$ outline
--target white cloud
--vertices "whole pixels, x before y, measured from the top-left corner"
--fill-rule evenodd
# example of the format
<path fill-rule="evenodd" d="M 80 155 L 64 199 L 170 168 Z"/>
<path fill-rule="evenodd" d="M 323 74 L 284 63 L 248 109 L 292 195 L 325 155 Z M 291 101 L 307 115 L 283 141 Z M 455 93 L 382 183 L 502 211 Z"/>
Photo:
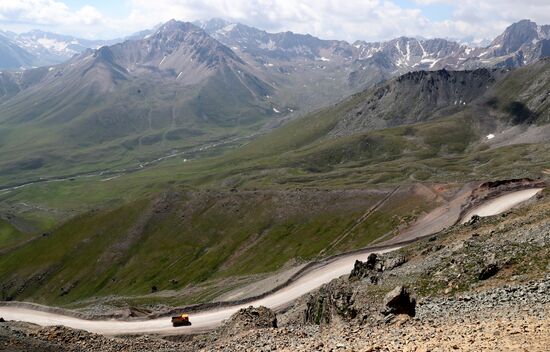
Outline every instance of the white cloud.
<path fill-rule="evenodd" d="M 250 1 L 240 0 L 205 0 L 201 1 L 193 0 L 159 0 L 154 2 L 145 0 L 132 0 L 133 11 L 129 18 L 131 22 L 155 24 L 172 18 L 192 20 L 216 17 L 226 18 L 271 31 L 280 31 L 289 30 L 302 33 L 308 33 L 325 38 L 335 38 L 353 40 L 362 38 L 375 39 L 382 39 L 394 36 L 398 33 L 405 34 L 415 32 L 419 23 L 422 27 L 427 21 L 421 14 L 419 10 L 400 8 L 391 1 L 387 0 L 350 0 L 344 1 L 326 0 L 308 1 L 270 0 L 254 0 Z"/>
<path fill-rule="evenodd" d="M 527 17 L 540 23 L 550 23 L 550 0 L 500 0 L 410 0 L 418 9 L 402 8 L 393 0 L 188 0 L 126 0 L 130 12 L 126 16 L 118 18 L 108 17 L 91 5 L 84 6 L 78 10 L 71 10 L 63 0 L 0 0 L 0 29 L 18 28 L 25 29 L 39 27 L 69 34 L 92 37 L 112 37 L 124 35 L 150 27 L 173 18 L 186 21 L 216 17 L 226 18 L 270 31 L 291 31 L 310 34 L 324 38 L 352 40 L 360 39 L 372 41 L 390 39 L 398 36 L 453 37 L 492 38 L 499 34 L 511 23 Z M 421 12 L 424 7 L 443 3 L 452 8 L 452 16 L 444 21 L 432 21 Z"/>
<path fill-rule="evenodd" d="M 87 5 L 86 5 L 76 12 L 77 18 L 81 19 L 82 23 L 88 26 L 91 25 L 95 25 L 100 24 L 103 18 L 103 16 L 98 10 L 91 6 Z"/>
<path fill-rule="evenodd" d="M 456 33 L 462 36 L 470 36 L 480 38 L 492 38 L 498 35 L 508 26 L 513 23 L 523 19 L 530 19 L 540 24 L 550 24 L 550 1 L 546 0 L 526 0 L 522 1 L 512 0 L 502 0 L 498 1 L 486 0 L 462 0 L 455 3 L 455 8 L 451 19 L 435 25 L 440 26 L 449 33 Z M 445 0 L 420 0 L 444 3 L 449 1 Z"/>
<path fill-rule="evenodd" d="M 302 33 L 308 33 L 324 38 L 352 40 L 361 39 L 372 41 L 389 39 L 400 36 L 449 37 L 470 37 L 478 39 L 493 38 L 502 32 L 507 26 L 516 21 L 527 18 L 534 20 L 542 24 L 550 23 L 550 0 L 500 0 L 414 0 L 418 5 L 418 9 L 404 9 L 391 0 L 201 0 L 131 0 L 132 14 L 128 19 L 132 27 L 134 23 L 147 23 L 151 25 L 173 18 L 186 20 L 205 19 L 213 17 L 220 17 L 230 19 L 271 31 L 280 31 L 289 30 Z M 444 4 L 453 8 L 452 18 L 442 21 L 432 21 L 422 14 L 422 7 L 436 4 Z"/>
<path fill-rule="evenodd" d="M 56 30 L 71 34 L 71 32 L 95 34 L 95 32 L 101 32 L 101 27 L 104 17 L 94 6 L 86 5 L 76 11 L 72 11 L 64 2 L 56 0 L 0 0 L 0 26 L 16 29 L 42 28 Z"/>

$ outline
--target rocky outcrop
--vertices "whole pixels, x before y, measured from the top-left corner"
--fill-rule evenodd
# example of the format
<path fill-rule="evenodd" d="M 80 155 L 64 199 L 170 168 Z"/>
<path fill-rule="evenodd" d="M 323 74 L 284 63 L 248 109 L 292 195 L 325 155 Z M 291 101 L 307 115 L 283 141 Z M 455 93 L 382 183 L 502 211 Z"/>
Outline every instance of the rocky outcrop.
<path fill-rule="evenodd" d="M 349 110 L 338 122 L 329 134 L 333 136 L 344 136 L 354 134 L 363 131 L 381 129 L 402 125 L 409 125 L 429 121 L 458 112 L 487 92 L 490 88 L 506 74 L 506 70 L 482 69 L 470 71 L 421 71 L 407 73 L 397 78 L 388 81 L 362 93 L 363 99 Z"/>
<path fill-rule="evenodd" d="M 331 323 L 337 317 L 348 321 L 355 318 L 358 312 L 354 306 L 355 302 L 354 293 L 352 289 L 346 282 L 336 281 L 324 286 L 315 294 L 310 295 L 306 305 L 306 309 L 304 315 L 304 319 L 305 323 L 322 325 Z"/>
<path fill-rule="evenodd" d="M 368 257 L 366 262 L 362 262 L 358 260 L 355 262 L 354 267 L 352 271 L 349 276 L 349 280 L 360 279 L 366 279 L 375 285 L 378 281 L 378 273 L 383 271 L 383 266 L 377 254 L 373 253 Z"/>
<path fill-rule="evenodd" d="M 308 324 L 325 325 L 335 323 L 335 321 L 351 322 L 357 319 L 356 323 L 363 324 L 369 315 L 370 317 L 376 309 L 374 304 L 375 300 L 369 298 L 364 292 L 367 287 L 378 285 L 384 272 L 389 271 L 401 265 L 406 262 L 406 258 L 400 254 L 380 255 L 372 252 L 365 262 L 356 261 L 353 269 L 348 278 L 343 278 L 333 281 L 328 284 L 324 285 L 315 293 L 311 294 L 307 300 L 304 315 L 304 322 Z"/>
<path fill-rule="evenodd" d="M 257 307 L 250 306 L 250 307 L 241 309 L 230 317 L 220 329 L 220 336 L 232 336 L 245 331 L 258 329 L 277 328 L 277 318 L 275 313 L 270 309 L 263 306 Z"/>
<path fill-rule="evenodd" d="M 353 269 L 349 276 L 350 280 L 357 279 L 366 279 L 375 285 L 378 281 L 378 274 L 387 270 L 391 270 L 404 264 L 407 260 L 405 256 L 398 254 L 393 254 L 386 256 L 381 256 L 375 253 L 371 253 L 366 262 L 356 261 Z"/>
<path fill-rule="evenodd" d="M 407 258 L 405 256 L 401 255 L 396 255 L 389 258 L 387 258 L 384 262 L 383 269 L 384 271 L 389 270 L 391 270 L 400 266 L 406 263 L 407 262 Z"/>

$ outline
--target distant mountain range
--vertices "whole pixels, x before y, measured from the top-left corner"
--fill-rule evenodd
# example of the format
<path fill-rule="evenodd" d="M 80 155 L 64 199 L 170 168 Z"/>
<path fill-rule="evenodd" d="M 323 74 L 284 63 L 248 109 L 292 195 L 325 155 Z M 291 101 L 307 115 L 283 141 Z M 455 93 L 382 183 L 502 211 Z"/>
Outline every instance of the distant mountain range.
<path fill-rule="evenodd" d="M 293 93 L 280 103 L 299 109 L 317 108 L 319 104 L 336 102 L 343 97 L 370 87 L 382 81 L 411 71 L 426 70 L 471 70 L 479 68 L 511 68 L 525 66 L 550 55 L 550 25 L 542 26 L 528 20 L 523 20 L 508 27 L 504 32 L 485 47 L 470 46 L 445 39 L 421 39 L 402 37 L 388 41 L 372 43 L 361 41 L 353 43 L 335 40 L 324 40 L 308 35 L 296 34 L 291 32 L 277 33 L 270 33 L 237 23 L 232 23 L 219 19 L 214 19 L 209 21 L 194 22 L 213 37 L 233 50 L 247 63 L 268 75 L 283 88 Z"/>
<path fill-rule="evenodd" d="M 227 46 L 233 46 L 244 52 L 259 56 L 290 59 L 294 57 L 319 58 L 331 59 L 321 54 L 337 55 L 350 60 L 368 60 L 375 57 L 387 61 L 396 68 L 416 69 L 467 68 L 498 64 L 521 66 L 548 55 L 547 48 L 550 37 L 550 25 L 540 26 L 528 20 L 523 20 L 510 26 L 486 47 L 473 47 L 444 39 L 420 39 L 401 37 L 385 42 L 376 42 L 372 43 L 361 41 L 350 44 L 344 41 L 323 40 L 307 35 L 295 34 L 291 32 L 277 33 L 273 34 L 237 23 L 231 23 L 218 19 L 195 23 Z M 507 61 L 511 56 L 518 59 L 521 55 L 525 60 Z"/>
<path fill-rule="evenodd" d="M 285 118 L 327 105 L 393 77 L 412 71 L 429 70 L 463 70 L 487 67 L 504 68 L 524 66 L 550 54 L 550 26 L 541 26 L 526 20 L 512 25 L 486 48 L 475 48 L 443 39 L 422 40 L 402 37 L 386 42 L 374 43 L 327 40 L 290 32 L 270 33 L 252 27 L 217 19 L 192 24 L 173 20 L 153 29 L 137 33 L 129 39 L 115 43 L 88 41 L 36 31 L 24 34 L 0 36 L 0 63 L 6 67 L 31 67 L 41 60 L 64 61 L 59 64 L 30 69 L 3 70 L 0 74 L 0 132 L 4 156 L 0 161 L 1 176 L 24 169 L 41 176 L 43 167 L 59 160 L 92 168 L 94 164 L 85 164 L 91 159 L 115 163 L 132 155 L 133 160 L 144 160 L 171 152 L 175 149 L 253 133 L 265 126 L 275 126 Z"/>
<path fill-rule="evenodd" d="M 550 54 L 550 25 L 540 26 L 528 20 L 521 21 L 510 26 L 486 47 L 472 47 L 456 42 L 443 39 L 421 39 L 402 37 L 388 41 L 371 43 L 360 41 L 351 44 L 344 41 L 323 40 L 307 35 L 295 34 L 291 32 L 277 33 L 273 34 L 240 24 L 224 22 L 223 20 L 216 19 L 211 21 L 195 23 L 210 33 L 215 38 L 238 52 L 269 65 L 274 60 L 290 61 L 295 60 L 315 60 L 325 63 L 335 61 L 350 70 L 350 84 L 361 82 L 361 71 L 375 69 L 386 75 L 393 75 L 415 70 L 430 70 L 449 69 L 454 70 L 473 69 L 483 67 L 517 67 L 526 65 Z"/>
<path fill-rule="evenodd" d="M 351 43 L 335 40 L 323 40 L 312 36 L 289 32 L 271 33 L 252 27 L 219 19 L 212 19 L 207 21 L 199 21 L 187 25 L 198 27 L 221 44 L 239 60 L 245 63 L 263 80 L 279 91 L 284 90 L 288 93 L 279 95 L 279 111 L 307 110 L 335 102 L 348 95 L 367 88 L 386 79 L 411 71 L 424 70 L 468 70 L 486 67 L 499 67 L 510 68 L 523 66 L 550 55 L 550 25 L 538 25 L 526 19 L 510 26 L 486 47 L 474 47 L 444 39 L 421 39 L 402 37 L 388 41 L 371 43 L 362 41 Z M 147 39 L 163 26 L 159 25 L 153 29 L 141 31 L 126 38 L 107 41 L 93 41 L 39 31 L 17 34 L 8 32 L 0 33 L 0 69 L 26 69 L 37 66 L 60 64 L 90 49 L 96 50 L 102 47 L 124 42 L 126 46 L 136 45 L 125 43 Z M 185 72 L 183 61 L 180 68 L 169 67 L 164 61 L 161 70 L 174 68 L 178 72 Z M 7 89 L 4 95 L 9 95 L 13 89 Z M 187 43 L 196 46 L 202 43 Z M 189 49 L 201 50 L 197 47 Z"/>
<path fill-rule="evenodd" d="M 522 66 L 549 54 L 550 25 L 542 25 L 526 20 L 513 24 L 487 46 L 473 46 L 446 39 L 421 39 L 402 37 L 384 42 L 373 42 L 357 41 L 351 44 L 344 41 L 324 40 L 308 35 L 297 34 L 291 32 L 271 33 L 238 23 L 234 23 L 218 18 L 205 21 L 197 21 L 193 23 L 227 46 L 252 56 L 257 60 L 306 58 L 312 60 L 319 59 L 325 61 L 339 57 L 349 62 L 358 63 L 361 68 L 366 67 L 373 61 L 379 61 L 396 70 L 435 69 L 460 69 L 490 66 Z M 14 69 L 59 64 L 88 49 L 94 49 L 128 40 L 142 39 L 156 30 L 157 28 L 144 30 L 123 38 L 107 40 L 90 40 L 36 30 L 19 34 L 11 32 L 0 32 L 1 53 L 0 69 Z"/>

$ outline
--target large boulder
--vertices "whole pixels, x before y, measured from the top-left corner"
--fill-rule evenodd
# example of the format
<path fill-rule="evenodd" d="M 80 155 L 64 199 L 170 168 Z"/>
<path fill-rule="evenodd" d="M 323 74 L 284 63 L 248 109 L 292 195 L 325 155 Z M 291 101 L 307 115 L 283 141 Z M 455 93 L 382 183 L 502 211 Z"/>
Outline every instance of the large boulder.
<path fill-rule="evenodd" d="M 403 255 L 399 254 L 385 255 L 381 256 L 375 253 L 373 253 L 368 256 L 367 261 L 364 262 L 357 260 L 352 271 L 349 276 L 349 279 L 359 279 L 369 281 L 375 285 L 378 281 L 380 274 L 385 271 L 391 270 L 404 264 L 407 260 Z"/>
<path fill-rule="evenodd" d="M 221 328 L 221 334 L 227 336 L 232 336 L 244 331 L 268 328 L 277 328 L 277 318 L 275 313 L 270 309 L 263 306 L 257 307 L 250 306 L 250 307 L 241 309 L 230 317 Z"/>
<path fill-rule="evenodd" d="M 357 311 L 354 305 L 354 294 L 351 286 L 344 282 L 334 281 L 321 287 L 317 293 L 310 295 L 306 305 L 306 310 L 304 316 L 305 323 L 321 325 L 328 324 L 332 322 L 337 317 L 347 320 L 354 319 L 357 315 Z"/>
<path fill-rule="evenodd" d="M 362 324 L 370 317 L 377 315 L 380 303 L 374 299 L 370 288 L 380 283 L 384 271 L 391 270 L 405 263 L 407 258 L 397 252 L 390 255 L 380 255 L 373 253 L 367 257 L 366 262 L 356 261 L 353 269 L 348 278 L 340 278 L 322 286 L 319 290 L 309 295 L 303 317 L 303 321 L 307 324 L 328 325 L 338 324 L 342 322 Z M 401 309 L 396 304 L 400 302 L 391 300 L 387 302 L 390 307 L 388 313 L 402 314 L 402 312 L 414 315 L 414 298 L 413 303 L 413 308 Z"/>
<path fill-rule="evenodd" d="M 385 296 L 381 313 L 385 315 L 393 314 L 395 315 L 404 314 L 415 317 L 416 299 L 412 297 L 409 291 L 406 287 L 402 286 L 397 286 Z"/>

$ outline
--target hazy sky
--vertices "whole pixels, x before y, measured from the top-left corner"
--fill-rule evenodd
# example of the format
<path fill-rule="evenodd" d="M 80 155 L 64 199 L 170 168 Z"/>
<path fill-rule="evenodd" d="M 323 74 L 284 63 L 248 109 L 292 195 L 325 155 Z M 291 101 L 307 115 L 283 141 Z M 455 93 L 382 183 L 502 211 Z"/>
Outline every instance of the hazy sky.
<path fill-rule="evenodd" d="M 307 33 L 327 39 L 344 39 L 350 41 L 360 39 L 370 41 L 390 39 L 402 35 L 411 36 L 491 39 L 500 33 L 512 22 L 527 18 L 542 24 L 550 24 L 550 0 L 341 0 L 120 0 L 0 0 L 0 30 L 25 31 L 31 29 L 39 29 L 89 38 L 112 38 L 129 34 L 155 25 L 173 18 L 185 21 L 221 17 L 274 32 L 288 30 L 301 33 Z"/>

